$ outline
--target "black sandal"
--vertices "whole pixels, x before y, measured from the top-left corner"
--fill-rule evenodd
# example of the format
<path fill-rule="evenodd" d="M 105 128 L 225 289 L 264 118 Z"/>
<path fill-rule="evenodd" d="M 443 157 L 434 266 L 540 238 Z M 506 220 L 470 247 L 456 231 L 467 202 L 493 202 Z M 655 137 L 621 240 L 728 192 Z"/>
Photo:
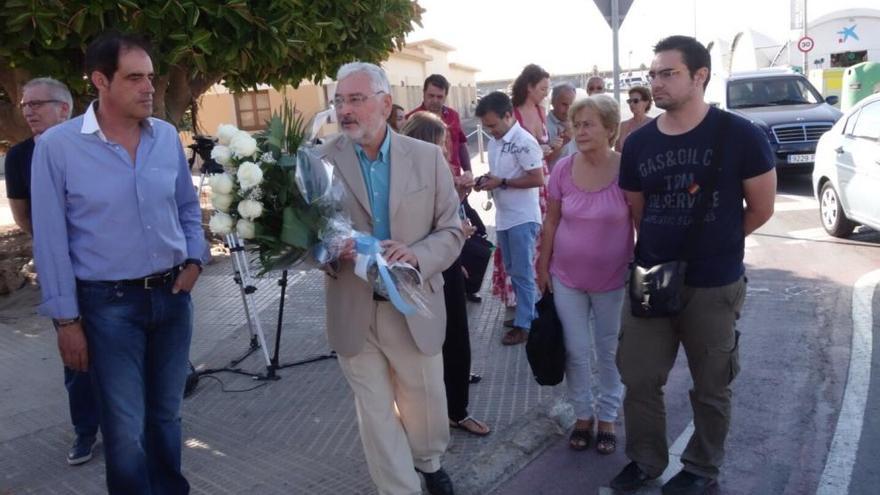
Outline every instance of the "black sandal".
<path fill-rule="evenodd" d="M 616 434 L 613 432 L 600 431 L 597 432 L 596 439 L 597 441 L 596 448 L 599 453 L 605 455 L 610 455 L 616 451 Z"/>
<path fill-rule="evenodd" d="M 592 440 L 592 425 L 586 429 L 574 429 L 571 434 L 569 440 L 569 446 L 572 450 L 581 451 L 588 449 Z"/>

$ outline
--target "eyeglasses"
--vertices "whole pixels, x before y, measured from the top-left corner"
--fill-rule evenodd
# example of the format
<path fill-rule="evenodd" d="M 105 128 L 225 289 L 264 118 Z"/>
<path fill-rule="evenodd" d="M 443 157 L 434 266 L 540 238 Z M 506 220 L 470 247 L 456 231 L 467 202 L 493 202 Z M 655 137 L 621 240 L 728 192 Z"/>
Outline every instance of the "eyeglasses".
<path fill-rule="evenodd" d="M 52 99 L 50 100 L 33 100 L 25 102 L 24 101 L 20 102 L 19 106 L 21 110 L 28 108 L 34 110 L 38 110 L 46 104 L 51 103 L 63 103 L 59 100 Z"/>
<path fill-rule="evenodd" d="M 588 91 L 604 91 L 604 87 L 602 86 L 590 86 L 586 89 L 588 89 Z"/>
<path fill-rule="evenodd" d="M 340 107 L 346 103 L 354 107 L 358 107 L 362 105 L 370 98 L 380 94 L 385 94 L 384 90 L 367 95 L 363 94 L 355 94 L 348 96 L 338 96 L 334 97 L 332 101 L 335 107 Z"/>
<path fill-rule="evenodd" d="M 666 81 L 670 79 L 683 71 L 680 69 L 665 69 L 657 72 L 650 71 L 647 75 L 647 79 L 652 82 L 658 80 L 662 81 Z"/>
<path fill-rule="evenodd" d="M 643 100 L 639 98 L 630 98 L 625 101 L 629 104 L 634 104 L 639 103 L 647 100 Z"/>

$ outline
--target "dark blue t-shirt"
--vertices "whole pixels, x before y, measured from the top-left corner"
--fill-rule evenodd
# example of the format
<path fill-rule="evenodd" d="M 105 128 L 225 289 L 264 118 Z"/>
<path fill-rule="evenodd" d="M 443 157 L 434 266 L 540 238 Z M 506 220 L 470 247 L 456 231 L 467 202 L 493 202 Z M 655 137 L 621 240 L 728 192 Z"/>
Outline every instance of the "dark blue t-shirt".
<path fill-rule="evenodd" d="M 35 142 L 33 138 L 30 138 L 17 144 L 10 148 L 5 159 L 5 172 L 7 197 L 11 199 L 19 199 L 30 200 L 30 192 L 31 163 L 35 147 Z"/>
<path fill-rule="evenodd" d="M 730 120 L 724 139 L 721 168 L 701 232 L 689 248 L 684 245 L 696 202 L 704 190 L 693 193 L 694 185 L 706 185 L 708 173 L 713 172 L 712 149 L 724 111 L 712 107 L 698 126 L 684 134 L 672 136 L 659 132 L 656 118 L 628 137 L 622 153 L 619 184 L 623 190 L 643 192 L 645 199 L 645 207 L 639 230 L 636 260 L 644 266 L 685 258 L 689 261 L 686 285 L 697 287 L 715 287 L 733 283 L 744 274 L 743 181 L 771 170 L 774 166 L 774 157 L 767 138 L 760 129 L 741 117 L 727 113 Z"/>

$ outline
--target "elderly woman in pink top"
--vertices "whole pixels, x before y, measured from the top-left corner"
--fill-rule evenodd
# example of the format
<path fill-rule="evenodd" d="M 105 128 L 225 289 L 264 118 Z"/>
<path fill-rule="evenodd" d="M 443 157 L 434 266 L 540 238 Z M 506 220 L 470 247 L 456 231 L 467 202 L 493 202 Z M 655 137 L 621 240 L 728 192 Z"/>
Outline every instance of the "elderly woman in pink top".
<path fill-rule="evenodd" d="M 553 292 L 556 309 L 563 326 L 566 351 L 566 379 L 570 398 L 578 420 L 570 437 L 570 447 L 576 450 L 588 449 L 596 427 L 596 449 L 604 455 L 616 450 L 615 422 L 622 399 L 623 387 L 615 362 L 627 266 L 632 257 L 634 228 L 624 195 L 618 186 L 620 155 L 612 149 L 618 133 L 620 118 L 618 104 L 605 95 L 595 95 L 574 104 L 568 112 L 578 152 L 559 161 L 553 169 L 548 183 L 548 208 L 545 220 L 538 269 L 539 290 Z M 593 373 L 591 359 L 594 349 L 598 364 L 598 397 L 592 394 Z"/>

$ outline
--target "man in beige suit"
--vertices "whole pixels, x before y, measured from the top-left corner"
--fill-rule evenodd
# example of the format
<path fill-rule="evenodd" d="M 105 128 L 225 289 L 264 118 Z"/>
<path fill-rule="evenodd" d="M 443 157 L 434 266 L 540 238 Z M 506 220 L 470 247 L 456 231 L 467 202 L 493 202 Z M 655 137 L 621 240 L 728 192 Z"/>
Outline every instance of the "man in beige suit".
<path fill-rule="evenodd" d="M 380 494 L 399 495 L 421 494 L 421 484 L 416 471 L 423 474 L 430 495 L 453 495 L 452 482 L 439 463 L 449 441 L 441 350 L 445 335 L 445 314 L 442 271 L 449 267 L 461 251 L 464 237 L 457 212 L 458 202 L 449 169 L 438 146 L 396 134 L 385 125 L 392 108 L 389 83 L 382 69 L 369 63 L 350 63 L 339 69 L 334 103 L 342 135 L 322 146 L 322 152 L 335 166 L 346 191 L 344 206 L 356 230 L 379 238 L 387 262 L 404 261 L 416 267 L 422 275 L 431 318 L 417 313 L 405 317 L 389 302 L 373 292 L 371 285 L 354 274 L 354 243 L 350 243 L 335 274 L 326 278 L 327 335 L 331 346 L 338 354 L 340 365 L 354 393 L 361 439 L 370 474 Z"/>

